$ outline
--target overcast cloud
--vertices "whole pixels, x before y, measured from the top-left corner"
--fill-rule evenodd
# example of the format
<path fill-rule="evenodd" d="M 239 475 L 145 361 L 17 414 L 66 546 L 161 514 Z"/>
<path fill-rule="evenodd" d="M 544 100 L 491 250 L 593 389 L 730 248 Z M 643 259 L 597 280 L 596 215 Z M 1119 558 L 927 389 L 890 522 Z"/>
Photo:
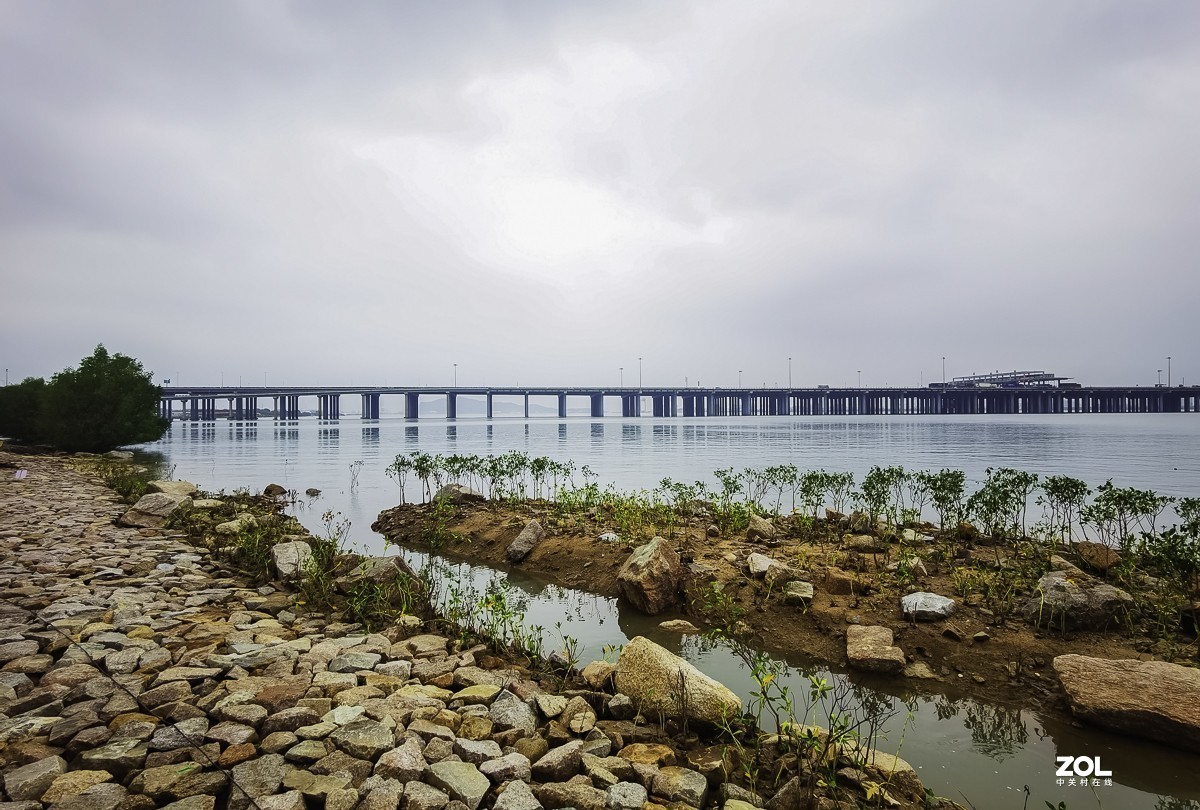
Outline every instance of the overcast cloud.
<path fill-rule="evenodd" d="M 0 358 L 13 380 L 73 365 L 100 341 L 180 384 L 447 384 L 457 362 L 459 384 L 611 384 L 634 381 L 640 355 L 646 384 L 680 384 L 785 384 L 790 355 L 795 384 L 905 384 L 940 379 L 943 354 L 949 375 L 1017 368 L 1048 368 L 1087 383 L 1151 383 L 1172 354 L 1174 381 L 1200 382 L 1195 336 L 1200 287 L 1200 6 L 1192 2 L 984 3 L 602 3 L 18 2 L 0 1 Z"/>

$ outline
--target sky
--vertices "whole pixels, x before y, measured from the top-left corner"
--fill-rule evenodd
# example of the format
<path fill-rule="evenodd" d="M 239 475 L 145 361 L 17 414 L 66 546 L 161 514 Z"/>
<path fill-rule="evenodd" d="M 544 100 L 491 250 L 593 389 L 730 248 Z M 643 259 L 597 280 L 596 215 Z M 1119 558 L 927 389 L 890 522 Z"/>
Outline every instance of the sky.
<path fill-rule="evenodd" d="M 1200 3 L 1100 0 L 1084 3 L 628 2 L 392 3 L 2 0 L 0 19 L 0 357 L 11 382 L 72 367 L 98 344 L 139 359 L 156 377 L 187 385 L 462 385 L 631 385 L 695 385 L 785 385 L 848 385 L 920 385 L 961 374 L 1040 368 L 1095 385 L 1167 382 L 1200 382 L 1195 322 L 1200 293 Z"/>

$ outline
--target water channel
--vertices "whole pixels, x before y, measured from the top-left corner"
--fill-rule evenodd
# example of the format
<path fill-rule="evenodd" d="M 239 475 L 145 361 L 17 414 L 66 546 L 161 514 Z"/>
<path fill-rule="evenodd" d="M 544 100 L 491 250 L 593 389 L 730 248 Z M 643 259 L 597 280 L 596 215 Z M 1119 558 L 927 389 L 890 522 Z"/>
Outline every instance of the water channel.
<path fill-rule="evenodd" d="M 863 474 L 874 464 L 899 464 L 909 469 L 960 468 L 976 484 L 992 466 L 1011 466 L 1040 473 L 1075 475 L 1094 486 L 1106 480 L 1180 496 L 1200 495 L 1200 419 L 1190 415 L 1056 415 L 988 417 L 840 417 L 700 419 L 500 419 L 339 421 L 175 423 L 165 439 L 144 448 L 164 455 L 176 475 L 209 490 L 259 489 L 272 482 L 300 491 L 316 486 L 323 494 L 297 504 L 296 515 L 316 532 L 324 511 L 340 512 L 352 522 L 350 541 L 367 553 L 384 553 L 383 541 L 368 528 L 379 512 L 399 502 L 398 488 L 383 472 L 398 452 L 495 454 L 515 450 L 588 465 L 607 483 L 626 489 L 652 488 L 663 478 L 711 481 L 712 470 L 784 464 Z M 1031 711 L 973 700 L 950 684 L 924 683 L 914 692 L 907 682 L 830 672 L 795 651 L 780 654 L 796 670 L 788 683 L 798 696 L 808 696 L 808 675 L 848 680 L 858 704 L 893 707 L 880 747 L 909 761 L 934 792 L 981 809 L 1022 807 L 1028 785 L 1030 808 L 1065 801 L 1069 807 L 1143 808 L 1200 807 L 1200 756 L 1064 722 Z M 658 630 L 659 617 L 644 617 L 605 597 L 559 587 L 518 570 L 499 571 L 454 562 L 454 577 L 482 591 L 494 578 L 506 581 L 525 603 L 527 623 L 544 627 L 549 648 L 566 635 L 579 641 L 582 661 L 603 656 L 605 648 L 643 634 L 670 648 L 745 697 L 753 686 L 746 667 L 729 650 Z M 1097 756 L 1111 774 L 1112 785 L 1056 784 L 1056 755 Z M 422 562 L 419 552 L 404 551 L 416 564 Z"/>

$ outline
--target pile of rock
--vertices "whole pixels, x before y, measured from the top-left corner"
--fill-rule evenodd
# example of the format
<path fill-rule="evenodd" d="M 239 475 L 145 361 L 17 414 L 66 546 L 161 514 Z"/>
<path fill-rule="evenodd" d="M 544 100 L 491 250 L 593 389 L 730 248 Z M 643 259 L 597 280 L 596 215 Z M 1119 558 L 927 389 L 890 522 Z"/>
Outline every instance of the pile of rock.
<path fill-rule="evenodd" d="M 590 691 L 551 695 L 522 670 L 504 666 L 481 647 L 458 649 L 445 636 L 413 633 L 415 618 L 375 635 L 320 617 L 301 615 L 288 594 L 270 586 L 255 589 L 216 573 L 205 553 L 152 529 L 114 526 L 122 509 L 115 499 L 85 479 L 32 463 L 30 479 L 0 492 L 0 599 L 0 782 L 13 810 L 92 808 L 203 810 L 217 806 L 297 810 L 314 804 L 332 810 L 437 810 L 441 808 L 640 808 L 649 797 L 701 808 L 708 799 L 709 779 L 683 762 L 656 726 L 634 723 L 639 707 L 627 695 Z M 285 569 L 296 555 L 288 554 L 276 561 Z"/>

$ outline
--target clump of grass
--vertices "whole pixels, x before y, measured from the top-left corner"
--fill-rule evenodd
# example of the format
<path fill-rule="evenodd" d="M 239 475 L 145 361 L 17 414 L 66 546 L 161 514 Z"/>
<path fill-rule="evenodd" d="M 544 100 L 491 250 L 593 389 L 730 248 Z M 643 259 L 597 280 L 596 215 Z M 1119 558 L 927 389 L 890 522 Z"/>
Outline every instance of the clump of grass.
<path fill-rule="evenodd" d="M 77 468 L 95 475 L 107 486 L 115 492 L 127 503 L 132 504 L 147 494 L 150 481 L 168 479 L 173 475 L 174 467 L 168 467 L 162 458 L 151 458 L 142 463 L 132 460 L 116 459 L 101 457 L 84 457 L 77 460 Z"/>

